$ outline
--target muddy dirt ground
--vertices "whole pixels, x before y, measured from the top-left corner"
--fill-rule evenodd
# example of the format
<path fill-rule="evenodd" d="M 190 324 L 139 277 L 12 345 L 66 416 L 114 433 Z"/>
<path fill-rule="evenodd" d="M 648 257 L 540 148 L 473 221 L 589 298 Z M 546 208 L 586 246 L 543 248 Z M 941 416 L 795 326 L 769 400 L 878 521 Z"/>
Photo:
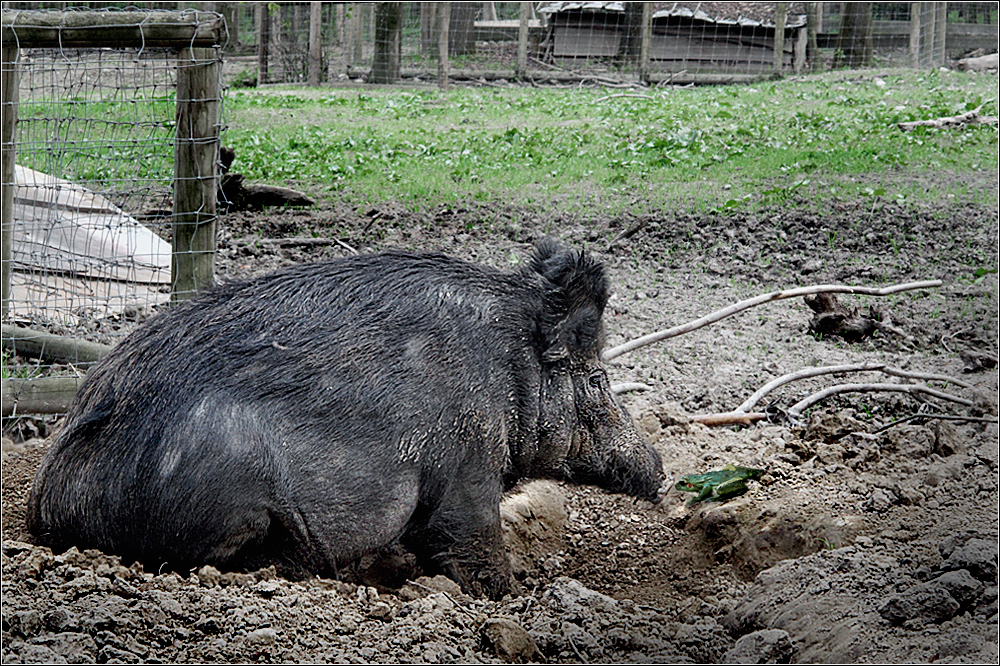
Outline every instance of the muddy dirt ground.
<path fill-rule="evenodd" d="M 938 278 L 943 286 L 882 297 L 841 296 L 842 303 L 867 311 L 873 304 L 888 311 L 898 333 L 880 332 L 856 344 L 807 332 L 811 313 L 801 299 L 777 301 L 618 358 L 609 365 L 613 382 L 642 382 L 651 389 L 622 395 L 640 428 L 659 449 L 672 479 L 734 463 L 768 470 L 746 495 L 727 502 L 688 506 L 675 490 L 657 507 L 589 488 L 537 481 L 509 497 L 504 506 L 509 546 L 525 595 L 494 603 L 468 598 L 446 580 L 423 577 L 399 589 L 332 580 L 287 581 L 268 571 L 224 574 L 206 567 L 186 577 L 154 572 L 96 551 L 56 553 L 32 545 L 23 525 L 25 497 L 46 440 L 3 440 L 2 662 L 565 662 L 997 662 L 998 431 L 997 426 L 997 275 L 976 270 L 997 267 L 997 210 L 954 200 L 927 206 L 865 200 L 821 204 L 793 199 L 755 213 L 677 214 L 667 211 L 636 217 L 581 219 L 513 207 L 459 206 L 415 213 L 393 204 L 351 207 L 323 197 L 315 208 L 226 215 L 221 229 L 219 273 L 232 277 L 252 275 L 289 263 L 394 248 L 441 251 L 497 266 L 514 266 L 544 233 L 599 253 L 612 273 L 615 292 L 606 314 L 609 345 L 685 322 L 744 298 L 797 285 L 832 283 L 878 286 Z M 869 373 L 820 377 L 786 384 L 761 401 L 771 420 L 744 427 L 707 427 L 690 421 L 691 415 L 733 410 L 764 383 L 807 366 L 876 362 L 913 373 L 950 376 L 954 383 Z M 844 394 L 823 401 L 794 422 L 784 413 L 793 403 L 825 386 L 850 382 L 926 383 L 967 403 L 897 392 Z M 108 320 L 95 327 L 95 339 L 133 322 Z M 978 185 L 997 189 L 995 172 Z"/>

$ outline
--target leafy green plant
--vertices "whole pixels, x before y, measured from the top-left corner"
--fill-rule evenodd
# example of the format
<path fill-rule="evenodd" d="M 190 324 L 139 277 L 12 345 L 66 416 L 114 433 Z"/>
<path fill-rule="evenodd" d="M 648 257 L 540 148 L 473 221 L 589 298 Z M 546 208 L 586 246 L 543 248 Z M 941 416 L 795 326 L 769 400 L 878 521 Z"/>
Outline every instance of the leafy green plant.
<path fill-rule="evenodd" d="M 266 91 L 236 90 L 227 101 L 228 127 L 223 140 L 238 151 L 234 169 L 257 181 L 331 186 L 360 201 L 382 198 L 431 206 L 467 198 L 486 201 L 517 196 L 546 200 L 554 192 L 572 193 L 581 203 L 601 195 L 610 215 L 639 198 L 652 209 L 685 200 L 691 208 L 707 210 L 779 203 L 800 197 L 829 198 L 841 191 L 859 191 L 852 183 L 862 176 L 867 184 L 861 192 L 877 206 L 891 198 L 878 175 L 901 169 L 920 171 L 943 168 L 956 172 L 997 168 L 996 131 L 982 125 L 949 132 L 899 132 L 897 121 L 952 114 L 973 101 L 984 106 L 982 112 L 996 114 L 995 92 L 980 77 L 901 70 L 882 74 L 883 87 L 848 80 L 844 71 L 761 86 L 730 86 L 650 92 L 643 98 L 608 95 L 604 90 L 531 88 L 423 90 L 376 89 L 323 91 L 270 88 Z M 895 201 L 939 198 L 954 183 L 897 193 Z M 616 196 L 604 197 L 610 184 Z"/>

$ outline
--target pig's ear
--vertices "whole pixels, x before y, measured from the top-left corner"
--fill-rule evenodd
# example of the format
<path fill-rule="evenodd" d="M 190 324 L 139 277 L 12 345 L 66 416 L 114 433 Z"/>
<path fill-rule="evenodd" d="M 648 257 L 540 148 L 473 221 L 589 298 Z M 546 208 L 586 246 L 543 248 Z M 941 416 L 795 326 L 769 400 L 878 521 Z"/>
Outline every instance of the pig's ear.
<path fill-rule="evenodd" d="M 539 274 L 545 280 L 545 302 L 542 326 L 545 342 L 543 359 L 550 362 L 568 358 L 585 358 L 598 354 L 601 341 L 601 320 L 608 297 L 608 283 L 603 266 L 587 254 L 561 247 L 552 239 L 545 239 L 538 244 L 528 267 L 529 271 Z"/>

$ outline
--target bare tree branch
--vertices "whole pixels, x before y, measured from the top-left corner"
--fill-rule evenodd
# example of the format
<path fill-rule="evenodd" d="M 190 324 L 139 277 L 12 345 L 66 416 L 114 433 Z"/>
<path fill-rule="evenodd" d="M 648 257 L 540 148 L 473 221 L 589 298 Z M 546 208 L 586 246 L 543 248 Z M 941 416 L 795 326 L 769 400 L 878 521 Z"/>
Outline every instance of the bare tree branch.
<path fill-rule="evenodd" d="M 840 285 L 816 285 L 772 292 L 739 302 L 700 318 L 672 328 L 646 335 L 606 350 L 602 354 L 602 360 L 608 361 L 646 345 L 690 332 L 755 306 L 773 301 L 819 293 L 844 293 L 883 296 L 904 291 L 937 287 L 943 283 L 940 279 L 895 285 L 881 288 Z"/>
<path fill-rule="evenodd" d="M 610 386 L 611 393 L 620 394 L 633 391 L 648 391 L 653 390 L 651 386 L 643 383 L 633 382 L 626 382 L 624 383 L 614 384 Z"/>
<path fill-rule="evenodd" d="M 746 412 L 753 408 L 762 398 L 775 389 L 783 385 L 798 380 L 828 374 L 877 370 L 884 368 L 884 364 L 865 364 L 856 364 L 833 366 L 825 366 L 805 369 L 784 375 L 769 382 L 760 388 L 734 411 L 738 413 Z"/>
<path fill-rule="evenodd" d="M 896 123 L 902 131 L 911 131 L 917 127 L 946 128 L 960 126 L 966 124 L 986 124 L 995 125 L 998 121 L 997 117 L 981 116 L 980 112 L 982 105 L 973 110 L 959 115 L 926 120 Z"/>
<path fill-rule="evenodd" d="M 754 422 L 767 418 L 767 414 L 759 412 L 748 412 L 735 411 L 723 413 L 696 415 L 690 417 L 691 422 L 696 422 L 708 426 L 728 425 L 739 424 L 748 425 Z"/>
<path fill-rule="evenodd" d="M 855 364 L 809 368 L 784 375 L 773 380 L 760 388 L 734 411 L 739 412 L 747 412 L 755 406 L 762 398 L 775 389 L 783 385 L 798 380 L 828 374 L 855 372 L 877 371 L 890 375 L 904 378 L 946 382 L 970 390 L 976 388 L 970 383 L 954 377 L 929 373 L 913 372 L 891 367 L 881 364 L 864 363 Z"/>
<path fill-rule="evenodd" d="M 944 400 L 955 402 L 969 407 L 973 406 L 973 401 L 940 391 L 921 384 L 879 384 L 847 384 L 832 386 L 811 395 L 792 406 L 787 413 L 789 417 L 794 420 L 800 418 L 802 412 L 811 406 L 833 395 L 850 392 L 868 392 L 887 391 L 904 392 L 913 394 L 920 393 L 928 395 Z"/>
<path fill-rule="evenodd" d="M 904 378 L 928 380 L 929 381 L 939 381 L 952 384 L 964 388 L 973 390 L 977 387 L 971 383 L 951 376 L 929 373 L 913 372 L 891 367 L 884 367 L 879 370 L 886 374 Z"/>

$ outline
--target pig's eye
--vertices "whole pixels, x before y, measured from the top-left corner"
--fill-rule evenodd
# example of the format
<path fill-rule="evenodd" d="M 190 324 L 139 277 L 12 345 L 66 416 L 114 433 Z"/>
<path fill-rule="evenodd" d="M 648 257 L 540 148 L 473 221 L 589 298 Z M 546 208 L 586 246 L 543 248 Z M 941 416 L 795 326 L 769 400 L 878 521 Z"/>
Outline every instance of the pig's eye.
<path fill-rule="evenodd" d="M 593 374 L 589 376 L 588 381 L 589 385 L 595 388 L 601 388 L 604 378 L 604 374 L 600 372 Z"/>

